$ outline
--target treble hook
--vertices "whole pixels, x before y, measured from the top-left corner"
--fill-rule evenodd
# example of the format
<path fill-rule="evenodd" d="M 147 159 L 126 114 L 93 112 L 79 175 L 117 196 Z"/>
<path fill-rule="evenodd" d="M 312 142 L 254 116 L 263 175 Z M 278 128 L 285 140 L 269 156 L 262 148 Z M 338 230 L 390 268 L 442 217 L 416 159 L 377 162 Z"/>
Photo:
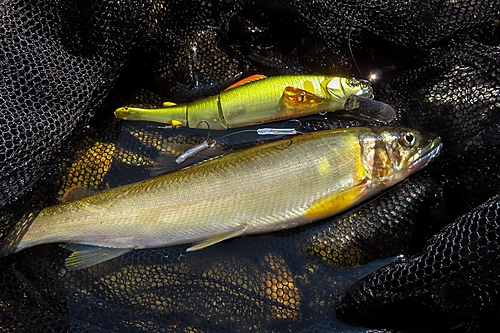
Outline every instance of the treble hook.
<path fill-rule="evenodd" d="M 177 164 L 179 164 L 183 162 L 188 158 L 199 153 L 204 150 L 215 146 L 215 140 L 210 137 L 210 126 L 208 122 L 204 120 L 203 120 L 198 123 L 198 124 L 196 128 L 198 129 L 200 125 L 200 124 L 204 123 L 206 124 L 208 128 L 208 132 L 206 140 L 205 140 L 201 143 L 187 150 L 178 156 L 175 160 Z"/>

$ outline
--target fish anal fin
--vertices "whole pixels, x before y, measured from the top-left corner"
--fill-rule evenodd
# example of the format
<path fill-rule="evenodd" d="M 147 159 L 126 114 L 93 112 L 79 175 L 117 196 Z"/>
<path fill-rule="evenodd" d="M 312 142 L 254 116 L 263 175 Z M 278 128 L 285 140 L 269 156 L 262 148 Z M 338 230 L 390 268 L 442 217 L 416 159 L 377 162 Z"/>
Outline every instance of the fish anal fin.
<path fill-rule="evenodd" d="M 326 99 L 321 97 L 302 89 L 290 86 L 285 88 L 283 95 L 285 103 L 290 104 L 294 106 L 308 106 L 317 105 L 322 103 L 326 101 Z"/>
<path fill-rule="evenodd" d="M 303 216 L 307 218 L 320 218 L 329 216 L 338 213 L 359 202 L 360 200 L 365 194 L 367 190 L 366 181 L 364 181 L 359 184 L 355 186 L 332 195 L 316 202 L 309 208 L 306 211 Z"/>
<path fill-rule="evenodd" d="M 244 234 L 246 228 L 242 228 L 236 230 L 216 235 L 198 242 L 194 245 L 190 247 L 185 251 L 189 252 L 196 251 L 210 246 L 223 241 L 229 239 L 241 236 Z"/>
<path fill-rule="evenodd" d="M 268 78 L 264 75 L 260 74 L 255 74 L 241 80 L 233 84 L 224 90 L 227 90 L 225 91 L 232 89 L 246 84 L 252 82 Z"/>
<path fill-rule="evenodd" d="M 87 268 L 95 265 L 118 257 L 128 252 L 132 251 L 132 249 L 116 248 L 107 248 L 88 245 L 74 244 L 68 244 L 63 246 L 72 251 L 73 251 L 65 261 L 66 268 L 71 271 L 72 270 L 77 270 Z"/>

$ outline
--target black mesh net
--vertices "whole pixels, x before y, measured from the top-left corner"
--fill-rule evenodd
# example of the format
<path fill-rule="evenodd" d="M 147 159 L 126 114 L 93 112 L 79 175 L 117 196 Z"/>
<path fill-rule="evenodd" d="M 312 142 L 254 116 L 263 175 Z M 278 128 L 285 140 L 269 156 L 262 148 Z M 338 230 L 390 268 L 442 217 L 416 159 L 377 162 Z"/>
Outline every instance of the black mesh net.
<path fill-rule="evenodd" d="M 149 1 L 6 1 L 1 3 L 0 164 L 0 240 L 16 224 L 55 202 L 73 185 L 98 190 L 147 179 L 159 155 L 176 153 L 205 139 L 206 132 L 165 128 L 156 124 L 116 122 L 112 110 L 123 105 L 159 106 L 164 101 L 187 102 L 219 92 L 242 77 L 257 73 L 268 75 L 319 73 L 367 78 L 375 73 L 375 99 L 391 104 L 399 115 L 394 123 L 434 132 L 443 137 L 445 149 L 433 164 L 367 204 L 309 227 L 268 236 L 243 237 L 186 255 L 185 246 L 136 251 L 86 270 L 67 272 L 63 262 L 69 251 L 57 245 L 43 245 L 0 259 L 0 328 L 6 332 L 286 332 L 361 332 L 382 330 L 483 332 L 497 330 L 500 297 L 498 226 L 500 171 L 500 3 L 493 1 Z M 311 117 L 300 124 L 309 131 L 367 123 L 341 114 Z M 242 149 L 257 140 L 254 136 L 241 134 L 222 141 L 221 150 Z M 406 255 L 381 269 L 389 256 Z M 372 270 L 376 270 L 349 289 L 350 284 Z M 335 308 L 338 314 L 347 326 L 336 320 Z"/>

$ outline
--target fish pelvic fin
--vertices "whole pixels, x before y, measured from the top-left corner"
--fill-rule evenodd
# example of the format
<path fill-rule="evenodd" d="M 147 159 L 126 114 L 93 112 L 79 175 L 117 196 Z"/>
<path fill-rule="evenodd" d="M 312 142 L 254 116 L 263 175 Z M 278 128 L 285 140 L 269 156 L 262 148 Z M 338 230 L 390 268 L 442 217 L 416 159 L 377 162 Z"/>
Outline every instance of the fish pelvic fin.
<path fill-rule="evenodd" d="M 10 229 L 2 243 L 0 245 L 0 257 L 7 256 L 18 252 L 24 249 L 26 247 L 20 247 L 20 244 L 24 236 L 35 219 L 38 215 L 39 211 L 35 211 L 25 215 Z"/>
<path fill-rule="evenodd" d="M 198 242 L 194 245 L 190 247 L 185 251 L 190 252 L 191 252 L 199 250 L 210 246 L 228 239 L 238 237 L 243 235 L 246 229 L 247 228 L 242 228 L 236 230 L 216 235 Z"/>
<path fill-rule="evenodd" d="M 66 258 L 65 263 L 67 269 L 71 271 L 72 270 L 78 270 L 90 267 L 98 264 L 118 257 L 124 254 L 133 250 L 134 249 L 114 248 L 107 248 L 87 245 L 75 244 L 69 244 L 62 246 L 72 251 L 68 258 Z"/>

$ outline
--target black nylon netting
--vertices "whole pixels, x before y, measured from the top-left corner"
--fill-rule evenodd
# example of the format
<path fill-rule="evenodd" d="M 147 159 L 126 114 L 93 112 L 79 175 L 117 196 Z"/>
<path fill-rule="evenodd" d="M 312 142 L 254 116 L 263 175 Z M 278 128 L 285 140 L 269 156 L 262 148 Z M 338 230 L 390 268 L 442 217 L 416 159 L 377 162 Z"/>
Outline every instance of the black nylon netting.
<path fill-rule="evenodd" d="M 496 1 L 219 1 L 7 1 L 0 3 L 1 76 L 0 91 L 0 240 L 16 224 L 52 203 L 74 184 L 97 190 L 148 178 L 160 152 L 171 153 L 204 139 L 205 133 L 166 128 L 145 123 L 121 123 L 113 119 L 113 109 L 126 104 L 157 106 L 166 101 L 184 102 L 217 93 L 240 78 L 257 73 L 268 75 L 311 73 L 352 75 L 362 79 L 376 73 L 375 98 L 395 106 L 400 124 L 441 134 L 445 147 L 440 157 L 421 173 L 413 176 L 366 205 L 310 227 L 267 237 L 244 237 L 186 255 L 185 246 L 137 251 L 88 269 L 68 273 L 63 264 L 68 251 L 57 245 L 40 246 L 0 260 L 0 330 L 7 332 L 284 332 L 309 332 L 368 331 L 363 328 L 342 325 L 335 317 L 335 305 L 346 324 L 411 331 L 468 332 L 494 331 L 498 324 L 500 282 L 498 272 L 498 213 L 500 181 L 500 2 Z M 367 124 L 362 120 L 330 115 L 302 121 L 303 131 Z M 404 254 L 408 257 L 373 273 L 348 290 L 357 279 L 387 262 L 379 259 Z M 243 148 L 256 137 L 234 136 L 220 149 Z"/>

